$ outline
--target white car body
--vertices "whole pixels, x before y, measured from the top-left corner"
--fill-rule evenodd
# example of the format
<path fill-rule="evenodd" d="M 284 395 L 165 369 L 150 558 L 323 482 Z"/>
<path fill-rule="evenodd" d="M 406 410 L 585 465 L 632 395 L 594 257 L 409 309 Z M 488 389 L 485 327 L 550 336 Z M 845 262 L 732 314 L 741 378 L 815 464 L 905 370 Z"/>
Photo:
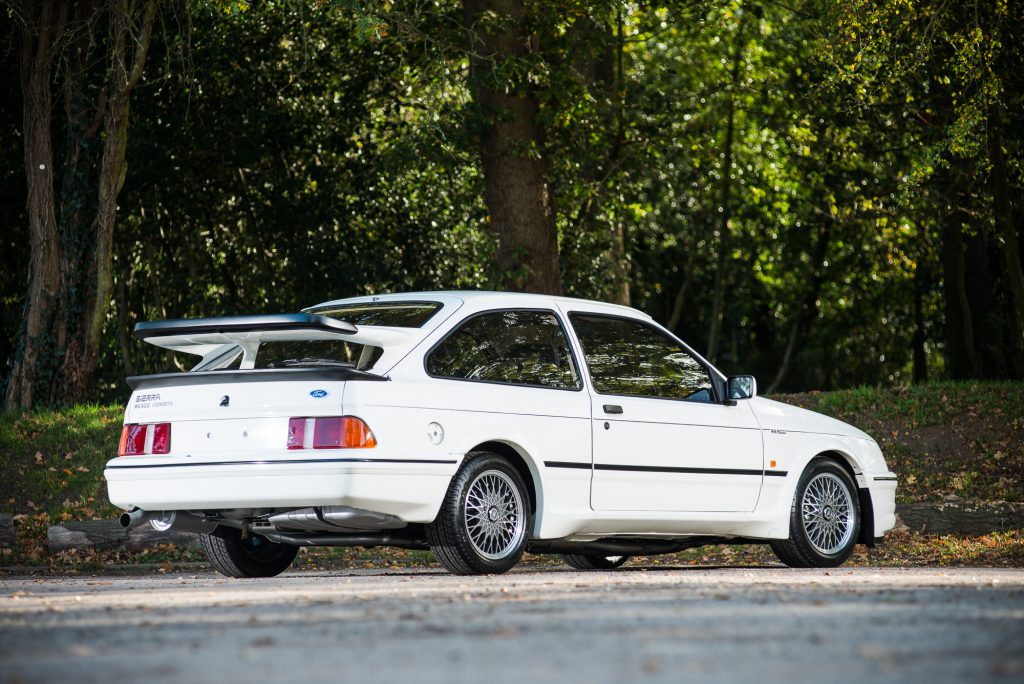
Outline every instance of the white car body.
<path fill-rule="evenodd" d="M 125 424 L 172 423 L 170 451 L 164 455 L 120 456 L 109 461 L 105 471 L 111 502 L 127 510 L 204 512 L 344 506 L 385 515 L 411 525 L 435 521 L 451 482 L 467 454 L 484 448 L 520 461 L 536 504 L 528 539 L 540 549 L 542 541 L 583 542 L 609 538 L 668 539 L 702 536 L 763 540 L 787 538 L 797 482 L 810 461 L 826 453 L 846 466 L 856 483 L 863 511 L 860 541 L 872 543 L 895 525 L 895 475 L 888 469 L 877 442 L 863 432 L 838 420 L 760 397 L 730 402 L 692 402 L 596 393 L 569 312 L 585 312 L 642 321 L 668 333 L 640 311 L 618 305 L 552 296 L 486 292 L 429 292 L 336 300 L 328 305 L 372 302 L 433 301 L 442 306 L 420 329 L 362 326 L 344 339 L 384 349 L 370 373 L 388 379 L 382 382 L 309 379 L 309 373 L 292 379 L 198 378 L 200 372 L 143 378 L 137 382 L 125 413 Z M 426 370 L 425 358 L 454 328 L 477 313 L 504 310 L 546 310 L 558 317 L 583 378 L 578 391 L 432 377 Z M 344 415 L 363 419 L 377 440 L 370 449 L 290 450 L 284 445 L 290 418 Z M 155 341 L 164 346 L 206 355 L 242 337 L 209 333 Z M 726 378 L 694 353 L 718 384 Z M 290 339 L 287 332 L 264 332 L 255 337 Z M 623 411 L 615 415 L 603 409 L 612 403 Z"/>

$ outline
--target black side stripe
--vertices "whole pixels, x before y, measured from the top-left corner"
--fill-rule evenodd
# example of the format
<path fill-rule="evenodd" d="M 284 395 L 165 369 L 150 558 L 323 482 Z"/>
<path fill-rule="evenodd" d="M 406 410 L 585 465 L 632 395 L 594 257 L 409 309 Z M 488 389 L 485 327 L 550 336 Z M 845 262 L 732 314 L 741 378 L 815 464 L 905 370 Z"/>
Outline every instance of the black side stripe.
<path fill-rule="evenodd" d="M 591 464 L 583 462 L 574 462 L 552 461 L 545 461 L 544 463 L 546 467 L 556 468 L 579 469 L 591 470 Z"/>
<path fill-rule="evenodd" d="M 874 481 L 897 481 L 898 477 L 873 477 Z"/>
<path fill-rule="evenodd" d="M 752 475 L 757 476 L 770 476 L 785 477 L 789 471 L 748 469 L 700 468 L 648 466 L 640 466 L 609 464 L 596 464 L 592 467 L 597 470 L 614 471 L 649 472 L 656 472 L 690 474 Z M 545 466 L 555 468 L 591 469 L 591 463 L 579 462 L 546 461 Z"/>
<path fill-rule="evenodd" d="M 333 463 L 392 463 L 415 464 L 456 464 L 456 460 L 397 459 L 346 458 L 332 458 L 328 459 L 294 459 L 239 461 L 203 462 L 187 463 L 151 464 L 125 465 L 117 465 L 107 466 L 111 469 L 167 468 L 243 465 L 279 465 Z"/>

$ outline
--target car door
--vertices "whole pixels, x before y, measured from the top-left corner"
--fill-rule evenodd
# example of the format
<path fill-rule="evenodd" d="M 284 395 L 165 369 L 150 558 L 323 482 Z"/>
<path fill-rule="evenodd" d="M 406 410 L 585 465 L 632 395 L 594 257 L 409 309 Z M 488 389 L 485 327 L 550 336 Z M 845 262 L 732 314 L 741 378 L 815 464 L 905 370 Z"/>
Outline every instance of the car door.
<path fill-rule="evenodd" d="M 757 502 L 763 477 L 763 449 L 760 427 L 747 401 L 727 405 L 719 401 L 709 371 L 685 346 L 651 323 L 631 318 L 573 311 L 569 316 L 571 326 L 582 349 L 590 377 L 593 468 L 591 503 L 596 511 L 752 511 Z"/>

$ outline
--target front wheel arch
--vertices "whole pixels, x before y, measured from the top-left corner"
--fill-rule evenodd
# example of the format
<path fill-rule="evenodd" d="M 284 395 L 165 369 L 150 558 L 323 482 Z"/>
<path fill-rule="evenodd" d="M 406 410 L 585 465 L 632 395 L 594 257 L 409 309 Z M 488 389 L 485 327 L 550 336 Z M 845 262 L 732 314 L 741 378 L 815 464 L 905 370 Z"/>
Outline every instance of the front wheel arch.
<path fill-rule="evenodd" d="M 849 558 L 860 538 L 860 529 L 863 516 L 857 483 L 843 463 L 830 456 L 820 456 L 811 460 L 801 472 L 793 494 L 788 519 L 788 538 L 770 540 L 771 548 L 782 562 L 791 567 L 837 567 Z M 826 547 L 822 544 L 835 542 L 836 547 Z"/>

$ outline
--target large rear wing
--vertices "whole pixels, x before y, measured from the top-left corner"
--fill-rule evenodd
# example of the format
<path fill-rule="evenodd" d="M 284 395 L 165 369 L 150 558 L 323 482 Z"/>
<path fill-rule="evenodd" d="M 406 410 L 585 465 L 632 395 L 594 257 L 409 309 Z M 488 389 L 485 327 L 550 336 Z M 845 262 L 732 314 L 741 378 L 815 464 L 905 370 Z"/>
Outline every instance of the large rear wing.
<path fill-rule="evenodd" d="M 358 328 L 350 322 L 310 313 L 291 313 L 285 314 L 255 315 L 141 322 L 135 326 L 134 333 L 140 339 L 160 347 L 203 356 L 221 345 L 275 340 L 304 339 L 327 339 L 350 338 L 358 333 Z"/>
<path fill-rule="evenodd" d="M 200 366 L 223 352 L 225 345 L 241 345 L 245 347 L 261 343 L 302 340 L 340 340 L 355 344 L 379 347 L 383 350 L 373 372 L 384 374 L 422 338 L 425 332 L 420 329 L 380 326 L 364 326 L 360 328 L 348 321 L 311 313 L 289 313 L 284 314 L 259 315 L 155 321 L 137 323 L 134 332 L 137 337 L 151 344 L 177 352 L 183 352 L 203 357 Z"/>

